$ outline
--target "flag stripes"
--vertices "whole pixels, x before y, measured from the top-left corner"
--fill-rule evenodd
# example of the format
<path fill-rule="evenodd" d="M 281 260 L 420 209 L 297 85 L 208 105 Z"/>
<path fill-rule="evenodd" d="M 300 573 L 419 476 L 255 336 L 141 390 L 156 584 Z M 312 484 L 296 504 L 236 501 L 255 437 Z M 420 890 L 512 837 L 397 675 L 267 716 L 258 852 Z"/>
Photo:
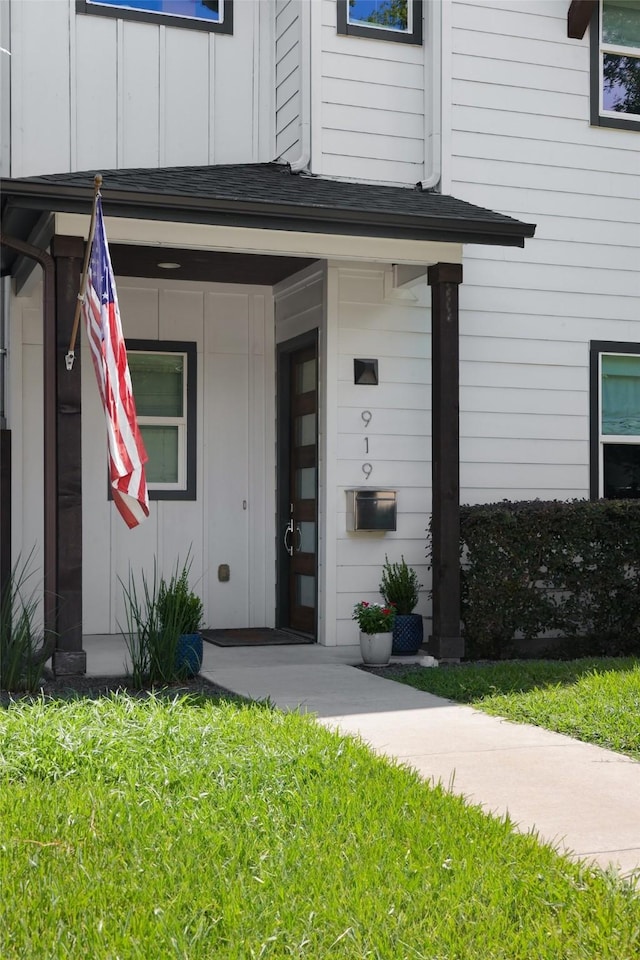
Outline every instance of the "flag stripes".
<path fill-rule="evenodd" d="M 137 526 L 150 513 L 144 466 L 147 456 L 137 423 L 135 406 L 118 304 L 117 295 L 104 224 L 101 197 L 98 193 L 96 200 L 96 224 L 88 271 L 87 288 L 83 304 L 83 311 L 91 354 L 107 425 L 110 482 L 115 505 L 130 528 Z"/>

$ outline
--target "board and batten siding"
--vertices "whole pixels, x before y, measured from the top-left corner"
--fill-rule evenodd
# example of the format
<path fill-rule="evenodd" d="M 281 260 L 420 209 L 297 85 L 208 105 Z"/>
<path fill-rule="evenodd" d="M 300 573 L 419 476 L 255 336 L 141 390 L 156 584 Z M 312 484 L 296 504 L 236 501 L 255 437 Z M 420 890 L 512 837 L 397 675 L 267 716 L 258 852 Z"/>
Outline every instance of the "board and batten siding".
<path fill-rule="evenodd" d="M 183 340 L 197 343 L 197 500 L 151 501 L 149 517 L 139 527 L 129 530 L 108 498 L 106 428 L 88 348 L 81 330 L 82 400 L 83 582 L 83 633 L 88 634 L 116 634 L 125 623 L 122 581 L 127 584 L 130 569 L 140 588 L 142 571 L 152 581 L 155 562 L 160 575 L 168 576 L 191 555 L 191 583 L 204 600 L 204 623 L 214 628 L 274 625 L 274 421 L 273 388 L 274 370 L 273 303 L 270 288 L 118 278 L 118 293 L 125 337 L 150 340 Z M 33 547 L 32 568 L 41 575 L 43 558 L 42 315 L 40 286 L 30 298 L 14 298 L 12 309 L 12 375 L 9 416 L 14 442 L 14 542 L 25 557 Z M 230 581 L 219 581 L 218 566 L 229 564 Z"/>
<path fill-rule="evenodd" d="M 463 502 L 492 502 L 504 499 L 565 499 L 589 496 L 589 342 L 593 339 L 640 342 L 640 137 L 637 132 L 589 126 L 589 36 L 577 41 L 567 38 L 567 3 L 553 0 L 455 0 L 450 7 L 451 105 L 443 110 L 449 126 L 450 155 L 444 158 L 445 192 L 537 225 L 535 238 L 527 241 L 524 249 L 465 246 L 464 277 L 460 292 L 461 485 Z"/>
<path fill-rule="evenodd" d="M 335 434 L 333 473 L 335 496 L 335 606 L 337 644 L 358 643 L 358 627 L 351 617 L 354 604 L 360 600 L 380 602 L 378 589 L 386 554 L 393 563 L 402 557 L 417 570 L 421 584 L 428 585 L 426 562 L 426 526 L 431 504 L 431 336 L 429 288 L 422 285 L 410 292 L 394 289 L 392 268 L 375 265 L 352 266 L 333 264 L 329 272 L 328 323 L 333 345 L 326 363 L 332 363 L 336 381 L 327 388 L 329 400 L 335 395 Z M 346 490 L 358 488 L 391 489 L 397 491 L 398 512 L 396 533 L 347 532 L 346 528 Z M 378 358 L 379 385 L 358 385 L 354 383 L 354 362 L 355 358 Z M 426 592 L 422 589 L 417 612 L 427 614 Z"/>
<path fill-rule="evenodd" d="M 234 6 L 234 33 L 230 35 L 76 13 L 75 0 L 20 0 L 11 3 L 12 85 L 12 175 L 16 177 L 89 169 L 260 162 L 273 160 L 272 88 L 273 40 L 269 5 L 236 2 Z"/>
<path fill-rule="evenodd" d="M 429 45 L 419 46 L 337 34 L 335 1 L 323 0 L 320 37 L 313 36 L 314 49 L 319 49 L 321 67 L 319 103 L 320 120 L 313 126 L 320 143 L 313 142 L 313 170 L 323 176 L 395 184 L 414 184 L 424 177 L 426 107 L 425 86 L 425 56 L 429 56 Z"/>
<path fill-rule="evenodd" d="M 276 157 L 293 162 L 300 154 L 301 70 L 301 27 L 300 0 L 276 0 L 275 13 L 275 117 Z"/>

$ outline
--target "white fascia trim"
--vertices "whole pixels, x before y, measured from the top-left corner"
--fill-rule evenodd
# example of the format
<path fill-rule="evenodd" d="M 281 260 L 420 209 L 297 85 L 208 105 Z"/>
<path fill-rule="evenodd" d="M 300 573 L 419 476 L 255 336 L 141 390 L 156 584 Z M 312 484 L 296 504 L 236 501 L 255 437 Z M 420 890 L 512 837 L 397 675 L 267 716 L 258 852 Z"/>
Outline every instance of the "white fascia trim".
<path fill-rule="evenodd" d="M 342 235 L 172 222 L 105 217 L 105 224 L 108 241 L 160 247 L 166 246 L 265 255 L 273 255 L 379 263 L 430 264 L 441 262 L 461 263 L 463 258 L 463 244 L 390 238 Z M 90 218 L 84 215 L 61 213 L 55 215 L 55 233 L 59 234 L 87 238 Z"/>

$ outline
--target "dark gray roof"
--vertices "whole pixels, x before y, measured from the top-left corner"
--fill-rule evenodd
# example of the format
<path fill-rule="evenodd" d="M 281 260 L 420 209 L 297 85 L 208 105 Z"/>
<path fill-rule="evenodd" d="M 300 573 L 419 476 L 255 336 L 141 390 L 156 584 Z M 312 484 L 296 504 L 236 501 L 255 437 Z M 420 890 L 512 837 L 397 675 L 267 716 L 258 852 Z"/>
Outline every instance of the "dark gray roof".
<path fill-rule="evenodd" d="M 312 232 L 523 246 L 525 238 L 533 236 L 535 226 L 449 196 L 408 188 L 339 181 L 292 173 L 288 165 L 276 163 L 90 171 L 58 174 L 0 181 L 5 231 L 17 233 L 17 210 L 34 211 L 89 212 L 92 202 L 94 173 L 102 173 L 103 208 L 106 215 L 187 222 L 210 223 Z"/>

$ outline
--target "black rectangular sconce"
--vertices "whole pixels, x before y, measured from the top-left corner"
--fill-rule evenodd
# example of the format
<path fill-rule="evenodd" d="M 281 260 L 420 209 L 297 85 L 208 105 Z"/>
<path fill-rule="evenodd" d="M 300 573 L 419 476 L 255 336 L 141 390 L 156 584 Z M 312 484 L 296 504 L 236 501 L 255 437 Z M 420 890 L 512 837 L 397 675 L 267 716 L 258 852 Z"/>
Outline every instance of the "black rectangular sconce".
<path fill-rule="evenodd" d="M 378 359 L 354 359 L 354 384 L 378 385 Z"/>

